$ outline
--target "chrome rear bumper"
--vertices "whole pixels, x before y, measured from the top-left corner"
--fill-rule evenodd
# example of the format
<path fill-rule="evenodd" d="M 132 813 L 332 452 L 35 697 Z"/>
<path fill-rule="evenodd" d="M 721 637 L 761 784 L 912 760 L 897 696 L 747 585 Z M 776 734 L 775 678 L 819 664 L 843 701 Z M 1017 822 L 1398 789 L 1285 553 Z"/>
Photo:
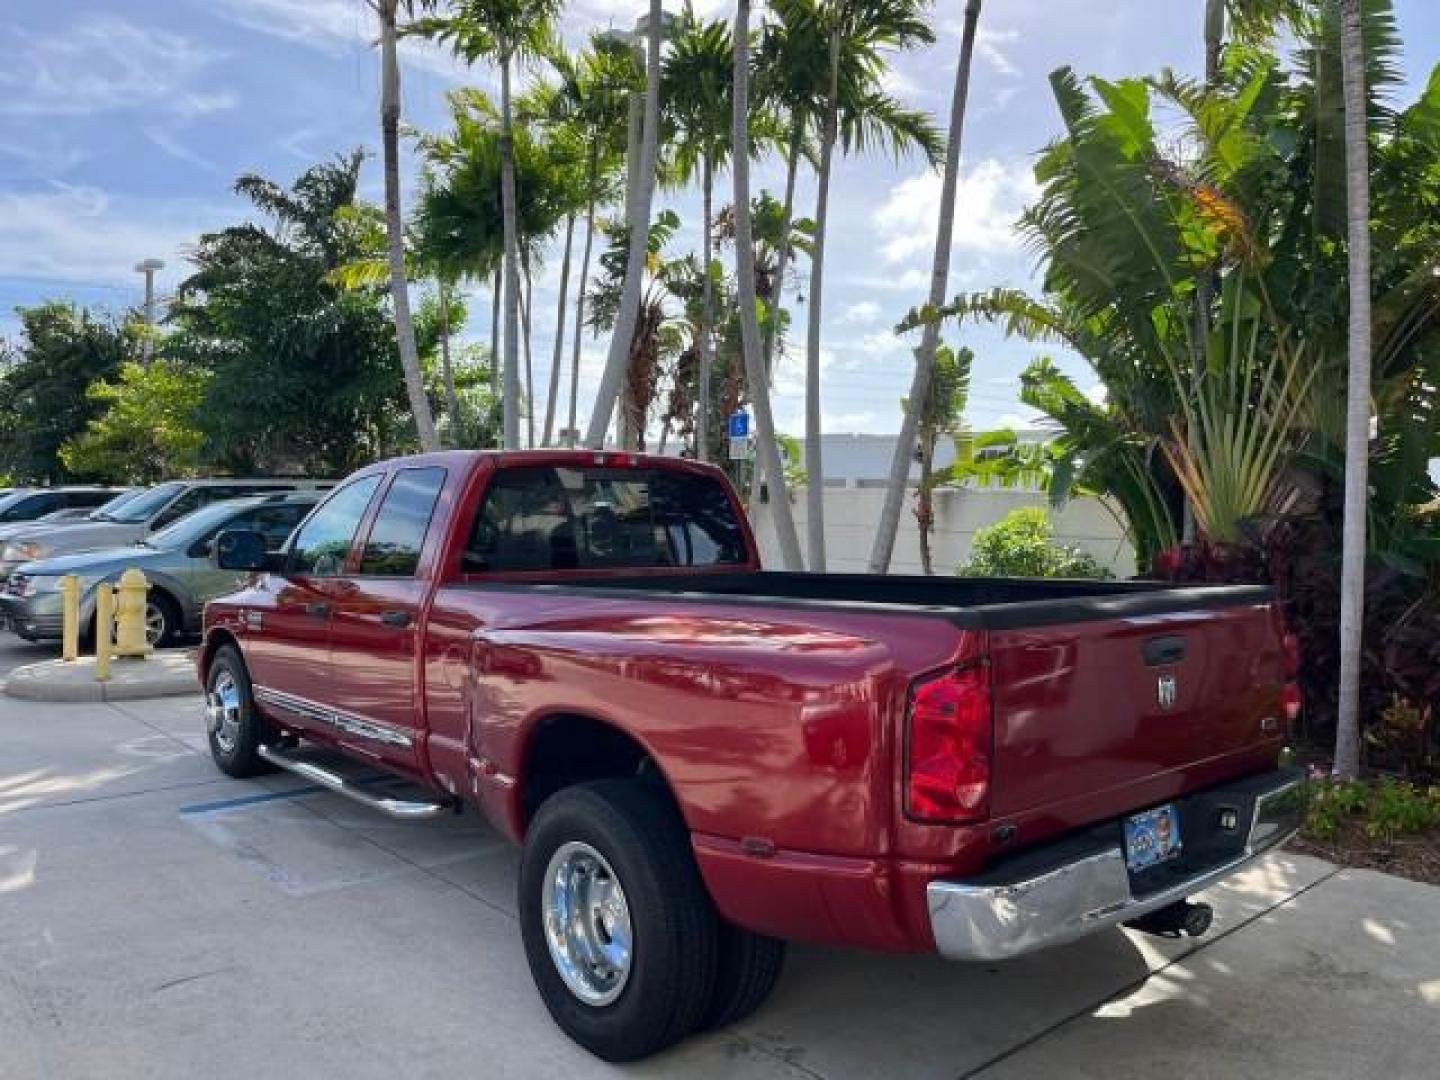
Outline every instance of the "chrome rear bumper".
<path fill-rule="evenodd" d="M 1244 869 L 1250 862 L 1292 837 L 1300 824 L 1299 778 L 1290 770 L 1272 773 L 1273 782 L 1254 795 L 1248 835 L 1238 855 L 1198 869 L 1181 881 L 1168 881 L 1162 889 L 1135 895 L 1116 827 L 1115 845 L 1017 880 L 933 881 L 927 887 L 929 918 L 939 953 L 948 959 L 990 961 L 1009 958 L 1060 944 L 1174 903 Z"/>

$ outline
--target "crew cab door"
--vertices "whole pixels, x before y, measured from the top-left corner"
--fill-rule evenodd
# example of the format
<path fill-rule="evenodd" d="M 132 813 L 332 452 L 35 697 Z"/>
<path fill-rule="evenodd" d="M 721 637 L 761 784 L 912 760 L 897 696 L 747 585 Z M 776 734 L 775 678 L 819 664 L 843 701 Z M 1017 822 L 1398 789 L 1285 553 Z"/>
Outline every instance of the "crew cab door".
<path fill-rule="evenodd" d="M 266 602 L 241 613 L 248 634 L 246 653 L 256 697 L 265 709 L 287 723 L 329 735 L 328 715 L 336 692 L 330 673 L 330 636 L 332 616 L 350 560 L 352 543 L 384 475 L 377 473 L 362 476 L 341 487 L 316 509 L 292 538 L 284 571 L 265 577 Z"/>
<path fill-rule="evenodd" d="M 445 467 L 401 468 L 390 477 L 350 573 L 338 581 L 331 624 L 330 647 L 337 723 L 346 746 L 399 767 L 415 767 L 424 732 L 417 690 L 416 654 L 420 644 L 422 607 L 428 584 L 420 570 L 436 555 L 426 547 L 437 502 L 448 475 Z M 430 550 L 441 546 L 437 535 L 429 546 Z"/>

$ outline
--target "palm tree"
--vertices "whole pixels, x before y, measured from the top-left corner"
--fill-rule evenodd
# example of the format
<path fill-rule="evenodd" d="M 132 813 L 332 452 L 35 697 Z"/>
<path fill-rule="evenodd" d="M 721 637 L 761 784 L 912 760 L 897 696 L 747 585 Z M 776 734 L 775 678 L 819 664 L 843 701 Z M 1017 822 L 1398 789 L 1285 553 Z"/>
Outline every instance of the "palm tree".
<path fill-rule="evenodd" d="M 928 305 L 937 309 L 944 301 L 948 282 L 961 146 L 976 32 L 982 5 L 981 0 L 968 0 L 965 10 L 960 54 L 952 97 L 950 122 Z M 869 565 L 870 573 L 885 573 L 889 568 L 913 454 L 918 415 L 912 411 L 905 414 L 896 442 L 886 494 Z M 923 330 L 909 397 L 910 401 L 923 401 L 928 398 L 934 367 L 935 352 L 939 341 L 939 324 L 931 321 Z"/>
<path fill-rule="evenodd" d="M 920 407 L 917 424 L 920 473 L 915 512 L 919 529 L 920 550 L 923 573 L 933 575 L 930 539 L 934 523 L 933 495 L 937 482 L 934 466 L 935 451 L 941 436 L 950 437 L 958 443 L 964 428 L 964 414 L 968 402 L 973 352 L 963 346 L 958 352 L 942 345 L 936 349 L 934 373 L 927 397 Z M 906 401 L 905 412 L 912 411 L 912 404 Z"/>
<path fill-rule="evenodd" d="M 602 448 L 626 373 L 632 338 L 639 314 L 657 160 L 660 86 L 660 53 L 665 21 L 660 0 L 650 0 L 646 27 L 645 91 L 639 161 L 627 163 L 634 180 L 627 193 L 626 224 L 630 231 L 626 277 L 615 325 L 585 442 L 588 447 Z"/>
<path fill-rule="evenodd" d="M 439 448 L 438 438 L 425 391 L 415 338 L 405 265 L 404 223 L 401 207 L 398 140 L 401 105 L 400 75 L 397 53 L 397 12 L 402 6 L 408 15 L 418 7 L 431 6 L 426 0 L 366 0 L 380 21 L 382 72 L 381 116 L 385 211 L 391 289 L 398 346 L 408 396 L 422 451 L 432 451 Z"/>
<path fill-rule="evenodd" d="M 549 52 L 554 39 L 554 20 L 562 6 L 561 0 L 457 0 L 449 16 L 416 20 L 410 31 L 448 44 L 456 55 L 472 65 L 482 58 L 493 59 L 500 67 L 501 109 L 502 212 L 504 247 L 504 445 L 508 450 L 520 447 L 519 403 L 521 394 L 519 375 L 520 243 L 517 223 L 512 80 L 515 64 Z"/>
<path fill-rule="evenodd" d="M 1347 778 L 1358 775 L 1360 764 L 1359 707 L 1365 578 L 1371 366 L 1371 271 L 1367 64 L 1362 28 L 1362 0 L 1340 0 L 1340 25 L 1344 96 L 1349 282 L 1349 324 L 1340 625 L 1340 676 L 1334 773 Z"/>
<path fill-rule="evenodd" d="M 559 81 L 537 95 L 541 115 L 555 132 L 555 137 L 579 145 L 584 162 L 577 207 L 583 206 L 585 218 L 583 251 L 575 300 L 567 430 L 574 432 L 577 424 L 578 380 L 588 283 L 596 220 L 596 209 L 615 198 L 615 180 L 624 154 L 629 93 L 640 90 L 642 77 L 632 49 L 604 34 L 593 34 L 588 48 L 574 57 L 559 48 L 549 58 Z M 552 391 L 543 440 L 549 444 L 563 334 L 557 332 L 556 361 L 552 371 Z M 563 308 L 565 302 L 563 289 L 559 307 Z"/>
<path fill-rule="evenodd" d="M 730 153 L 733 85 L 733 41 L 728 25 L 722 20 L 708 22 L 697 19 L 687 0 L 671 51 L 663 67 L 662 80 L 667 118 L 673 129 L 666 145 L 671 159 L 666 173 L 677 183 L 689 183 L 700 173 L 702 198 L 702 296 L 699 328 L 699 362 L 695 437 L 696 457 L 704 461 L 708 456 L 711 383 L 713 379 L 715 300 L 710 266 L 714 256 L 714 229 L 713 196 L 714 174 Z"/>
<path fill-rule="evenodd" d="M 939 162 L 944 142 L 926 112 L 906 108 L 883 90 L 886 51 L 930 42 L 934 35 L 918 14 L 922 4 L 916 0 L 778 0 L 770 5 L 775 19 L 765 27 L 756 79 L 757 93 L 777 118 L 786 157 L 785 220 L 792 218 L 796 175 L 802 157 L 811 157 L 817 164 L 817 243 L 812 254 L 809 320 L 807 336 L 807 376 L 815 376 L 818 365 L 823 289 L 823 236 L 832 158 L 837 142 L 846 153 L 884 144 L 897 155 L 918 147 L 933 165 Z M 812 569 L 824 569 L 823 464 L 821 460 L 818 376 L 807 378 L 806 472 L 809 478 L 809 555 Z M 772 372 L 777 324 L 772 320 L 765 341 L 765 369 Z M 791 250 L 781 248 L 776 305 L 784 285 Z"/>
<path fill-rule="evenodd" d="M 760 334 L 756 311 L 755 260 L 749 186 L 749 153 L 736 153 L 732 165 L 736 246 L 738 302 L 746 377 L 749 384 L 756 423 L 759 464 L 769 478 L 776 530 L 785 570 L 803 570 L 797 533 L 795 528 L 770 404 L 768 378 L 763 369 Z M 734 34 L 732 147 L 749 147 L 749 86 L 750 0 L 738 0 Z"/>

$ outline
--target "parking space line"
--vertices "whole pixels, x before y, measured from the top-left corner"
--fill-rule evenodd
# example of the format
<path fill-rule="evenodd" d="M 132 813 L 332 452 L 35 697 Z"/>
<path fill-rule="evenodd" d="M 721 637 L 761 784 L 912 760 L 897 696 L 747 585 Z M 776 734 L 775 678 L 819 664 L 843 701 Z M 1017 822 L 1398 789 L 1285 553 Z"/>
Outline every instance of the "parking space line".
<path fill-rule="evenodd" d="M 182 816 L 213 813 L 268 802 L 291 799 L 321 792 L 327 790 L 318 785 L 307 785 L 302 787 L 280 792 L 272 792 L 250 795 L 180 807 L 178 811 Z"/>

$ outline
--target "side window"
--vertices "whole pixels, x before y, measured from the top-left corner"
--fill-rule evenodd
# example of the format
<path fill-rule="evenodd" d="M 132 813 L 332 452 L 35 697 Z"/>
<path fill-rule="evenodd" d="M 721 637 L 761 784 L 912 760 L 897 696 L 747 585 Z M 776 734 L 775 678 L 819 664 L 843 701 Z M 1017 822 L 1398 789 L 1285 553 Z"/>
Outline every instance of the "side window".
<path fill-rule="evenodd" d="M 115 492 L 103 491 L 82 491 L 63 494 L 62 500 L 65 507 L 75 507 L 88 508 L 100 505 L 114 497 Z"/>
<path fill-rule="evenodd" d="M 380 507 L 362 554 L 360 572 L 369 575 L 402 577 L 414 576 L 433 511 L 447 473 L 443 468 L 403 469 L 397 473 Z"/>
<path fill-rule="evenodd" d="M 381 478 L 377 474 L 364 477 L 339 489 L 321 506 L 296 535 L 288 566 L 291 573 L 319 576 L 338 576 L 343 573 L 350 545 Z"/>
<path fill-rule="evenodd" d="M 210 501 L 208 489 L 190 488 L 154 519 L 150 526 L 153 531 L 163 528 L 205 505 Z"/>
<path fill-rule="evenodd" d="M 310 504 L 298 503 L 284 503 L 264 506 L 242 515 L 226 525 L 224 529 L 242 529 L 258 531 L 264 535 L 267 550 L 275 551 L 282 547 L 300 520 L 310 508 Z"/>

